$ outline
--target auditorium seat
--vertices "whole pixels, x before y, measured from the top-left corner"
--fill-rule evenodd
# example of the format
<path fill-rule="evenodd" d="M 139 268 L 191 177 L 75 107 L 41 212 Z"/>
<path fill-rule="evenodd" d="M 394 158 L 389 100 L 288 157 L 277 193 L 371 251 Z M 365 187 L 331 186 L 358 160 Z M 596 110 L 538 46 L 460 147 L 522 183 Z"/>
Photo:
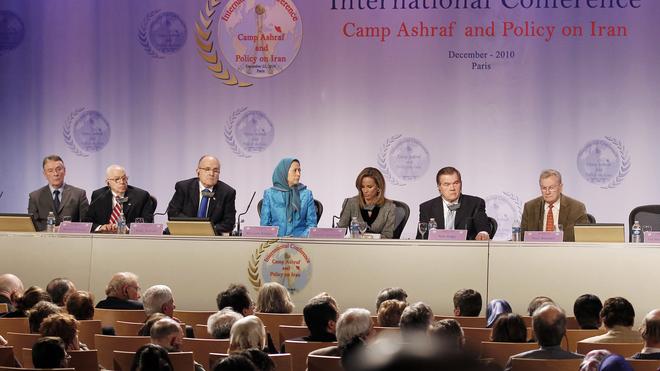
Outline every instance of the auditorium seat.
<path fill-rule="evenodd" d="M 577 352 L 577 343 L 582 340 L 595 336 L 602 335 L 607 331 L 605 329 L 589 330 L 584 330 L 566 329 L 566 335 L 562 341 L 562 348 L 571 352 Z"/>
<path fill-rule="evenodd" d="M 492 358 L 497 365 L 504 368 L 508 360 L 512 355 L 540 348 L 537 343 L 515 343 L 493 342 L 482 342 L 481 347 L 481 358 Z"/>
<path fill-rule="evenodd" d="M 206 325 L 209 317 L 217 311 L 184 311 L 174 310 L 174 317 L 178 318 L 180 321 L 192 326 L 199 324 Z"/>
<path fill-rule="evenodd" d="M 135 352 L 143 345 L 150 343 L 150 338 L 146 336 L 117 336 L 99 335 L 95 335 L 95 340 L 98 352 L 99 364 L 107 369 L 111 369 L 113 366 L 113 361 L 114 357 L 113 352 L 117 350 L 120 351 Z"/>
<path fill-rule="evenodd" d="M 575 317 L 566 317 L 566 328 L 569 329 L 580 329 L 579 325 Z M 533 320 L 531 316 L 522 316 L 522 318 L 524 322 L 526 327 L 533 327 Z"/>
<path fill-rule="evenodd" d="M 631 359 L 627 359 L 634 371 L 657 371 L 660 367 L 660 360 L 647 360 Z"/>
<path fill-rule="evenodd" d="M 115 321 L 136 322 L 144 322 L 146 318 L 145 312 L 142 310 L 128 310 L 106 309 L 95 308 L 94 315 L 94 320 L 101 320 L 103 326 L 114 326 Z"/>
<path fill-rule="evenodd" d="M 115 334 L 119 336 L 138 336 L 138 332 L 145 324 L 141 322 L 136 322 L 116 321 L 114 325 Z"/>
<path fill-rule="evenodd" d="M 276 348 L 279 349 L 282 343 L 279 338 L 279 325 L 285 325 L 298 326 L 304 324 L 303 315 L 300 313 L 292 313 L 286 314 L 257 312 L 255 315 L 260 318 L 271 337 Z"/>
<path fill-rule="evenodd" d="M 589 352 L 593 350 L 600 349 L 604 349 L 616 354 L 618 354 L 624 357 L 629 357 L 641 351 L 644 346 L 644 343 L 590 343 L 582 341 L 577 342 L 577 353 L 585 355 Z"/>
<path fill-rule="evenodd" d="M 408 205 L 402 201 L 392 200 L 396 207 L 395 212 L 395 229 L 393 235 L 393 239 L 399 239 L 407 223 L 410 213 L 410 209 Z"/>
<path fill-rule="evenodd" d="M 0 366 L 10 367 L 15 365 L 15 360 L 12 346 L 0 346 Z"/>
<path fill-rule="evenodd" d="M 461 327 L 480 328 L 486 328 L 486 317 L 477 317 L 455 316 L 451 316 L 435 315 L 434 318 L 437 322 L 439 320 L 450 319 L 454 319 L 459 323 Z"/>
<path fill-rule="evenodd" d="M 94 334 L 101 334 L 102 329 L 102 325 L 100 320 L 78 320 L 79 341 L 85 344 L 90 349 L 96 349 L 94 338 Z"/>
<path fill-rule="evenodd" d="M 98 351 L 96 350 L 71 350 L 66 352 L 72 357 L 69 361 L 69 367 L 72 367 L 78 371 L 94 371 L 99 370 Z"/>
<path fill-rule="evenodd" d="M 292 362 L 292 371 L 305 371 L 306 367 L 307 357 L 309 353 L 315 350 L 323 348 L 337 345 L 337 343 L 331 342 L 316 342 L 294 341 L 285 341 L 285 348 L 287 352 L 291 354 Z"/>
<path fill-rule="evenodd" d="M 280 354 L 269 354 L 269 356 L 275 365 L 275 371 L 292 371 L 292 359 L 290 353 L 282 353 Z M 211 366 L 215 366 L 218 363 L 223 359 L 229 356 L 227 353 L 211 353 L 209 356 L 209 362 Z M 215 367 L 205 369 L 207 370 L 211 370 Z"/>
<path fill-rule="evenodd" d="M 73 368 L 63 368 L 47 369 L 27 368 L 8 367 L 0 366 L 0 371 L 42 371 L 46 370 L 59 371 L 77 371 Z"/>
<path fill-rule="evenodd" d="M 582 359 L 530 359 L 514 358 L 512 361 L 512 371 L 575 371 L 579 369 Z"/>
<path fill-rule="evenodd" d="M 229 346 L 229 339 L 202 339 L 184 338 L 182 344 L 181 349 L 184 351 L 188 351 L 193 352 L 193 354 L 195 361 L 203 365 L 206 370 L 210 370 L 209 363 L 209 353 L 227 353 Z"/>
<path fill-rule="evenodd" d="M 173 367 L 173 370 L 180 371 L 194 371 L 194 364 L 192 352 L 169 352 L 168 355 Z M 130 351 L 114 351 L 113 354 L 113 370 L 124 371 L 130 371 L 136 352 Z"/>
<path fill-rule="evenodd" d="M 310 336 L 310 332 L 307 326 L 301 326 L 279 325 L 279 335 L 280 343 L 283 343 L 284 341 L 306 336 Z"/>
<path fill-rule="evenodd" d="M 7 332 L 24 333 L 29 333 L 29 325 L 28 318 L 0 318 L 0 336 L 6 337 Z"/>
<path fill-rule="evenodd" d="M 208 333 L 208 329 L 207 325 L 197 324 L 196 323 L 193 327 L 193 331 L 195 336 L 195 338 L 207 339 L 211 339 L 213 337 Z"/>
<path fill-rule="evenodd" d="M 492 217 L 488 217 L 489 222 L 489 226 L 490 230 L 489 231 L 489 235 L 490 239 L 493 239 L 498 229 L 498 224 L 496 219 Z"/>
<path fill-rule="evenodd" d="M 660 205 L 644 205 L 633 208 L 629 215 L 628 231 L 629 229 L 629 242 L 632 242 L 632 226 L 635 221 L 639 221 L 641 226 L 650 225 L 653 231 L 660 231 Z"/>
<path fill-rule="evenodd" d="M 482 342 L 490 341 L 492 330 L 489 328 L 481 327 L 477 328 L 469 327 L 462 327 L 464 335 L 465 341 L 465 348 L 470 351 L 479 354 L 481 351 Z"/>
<path fill-rule="evenodd" d="M 374 326 L 374 332 L 378 335 L 386 335 L 384 336 L 393 335 L 399 335 L 400 333 L 400 327 L 388 327 Z"/>
<path fill-rule="evenodd" d="M 24 348 L 30 348 L 40 339 L 41 335 L 37 333 L 36 334 L 28 333 L 21 333 L 7 332 L 5 339 L 7 340 L 8 344 L 14 347 L 14 355 L 21 365 L 23 361 L 23 357 L 22 350 Z"/>
<path fill-rule="evenodd" d="M 307 367 L 308 371 L 343 371 L 341 364 L 341 357 L 328 356 L 314 355 L 308 355 L 307 362 Z"/>
<path fill-rule="evenodd" d="M 8 311 L 8 305 L 5 303 L 0 303 L 0 314 L 7 313 Z"/>

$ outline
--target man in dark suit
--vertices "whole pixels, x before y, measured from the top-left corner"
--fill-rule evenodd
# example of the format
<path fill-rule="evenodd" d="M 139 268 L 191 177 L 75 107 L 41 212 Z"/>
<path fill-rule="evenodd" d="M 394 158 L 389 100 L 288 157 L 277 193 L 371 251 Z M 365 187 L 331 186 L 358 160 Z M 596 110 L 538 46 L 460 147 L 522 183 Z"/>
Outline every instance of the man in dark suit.
<path fill-rule="evenodd" d="M 558 231 L 560 224 L 563 228 L 564 236 L 563 241 L 575 241 L 574 232 L 574 226 L 578 223 L 588 223 L 588 219 L 585 206 L 582 202 L 576 200 L 562 194 L 563 188 L 561 175 L 557 170 L 551 169 L 543 171 L 540 176 L 539 181 L 542 196 L 529 201 L 525 203 L 522 216 L 521 227 L 523 235 L 525 231 Z"/>
<path fill-rule="evenodd" d="M 85 218 L 88 208 L 88 202 L 85 191 L 70 185 L 64 183 L 66 171 L 62 158 L 57 155 L 49 155 L 43 159 L 42 165 L 43 169 L 43 173 L 49 184 L 29 194 L 28 213 L 33 214 L 37 231 L 43 231 L 47 229 L 47 219 L 50 212 L 54 212 L 56 219 L 56 225 L 59 225 L 63 217 L 70 217 L 72 222 L 79 222 Z"/>
<path fill-rule="evenodd" d="M 140 299 L 140 286 L 138 282 L 138 276 L 131 272 L 118 272 L 112 276 L 111 280 L 108 284 L 105 291 L 107 297 L 97 303 L 96 308 L 107 309 L 116 309 L 139 310 L 144 308 L 142 303 L 137 300 Z"/>
<path fill-rule="evenodd" d="M 168 217 L 185 217 L 207 219 L 211 221 L 217 233 L 227 233 L 233 230 L 236 216 L 235 203 L 236 191 L 227 184 L 219 180 L 220 168 L 220 161 L 213 156 L 205 155 L 199 160 L 196 172 L 198 177 L 177 182 L 175 186 L 175 192 L 168 206 Z"/>
<path fill-rule="evenodd" d="M 467 239 L 474 240 L 489 240 L 490 225 L 485 210 L 485 201 L 481 198 L 462 194 L 462 181 L 460 172 L 455 167 L 444 167 L 437 172 L 436 179 L 437 185 L 441 195 L 420 205 L 419 222 L 428 222 L 431 218 L 435 219 L 438 229 L 468 229 Z M 423 239 L 421 234 L 417 232 L 417 239 Z M 428 233 L 423 236 L 428 239 Z"/>
<path fill-rule="evenodd" d="M 148 223 L 152 223 L 155 209 L 155 206 L 149 193 L 139 188 L 128 185 L 128 177 L 124 168 L 118 165 L 110 165 L 106 171 L 106 186 L 96 190 L 92 193 L 91 202 L 85 221 L 93 223 L 92 230 L 96 232 L 111 233 L 117 233 L 117 222 L 122 211 L 124 214 L 125 220 L 128 226 L 135 221 L 136 218 L 141 218 Z"/>

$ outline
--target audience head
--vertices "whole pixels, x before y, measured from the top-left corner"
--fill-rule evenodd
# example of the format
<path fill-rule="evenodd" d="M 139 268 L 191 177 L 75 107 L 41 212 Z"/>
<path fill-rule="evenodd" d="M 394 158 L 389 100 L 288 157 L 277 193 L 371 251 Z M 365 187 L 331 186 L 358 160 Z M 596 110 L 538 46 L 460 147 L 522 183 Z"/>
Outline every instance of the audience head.
<path fill-rule="evenodd" d="M 539 183 L 541 192 L 543 198 L 546 203 L 554 203 L 559 199 L 561 194 L 563 190 L 562 178 L 560 173 L 556 170 L 552 169 L 547 169 L 541 172 L 539 179 Z"/>
<path fill-rule="evenodd" d="M 616 354 L 612 354 L 604 359 L 597 370 L 602 371 L 633 371 L 633 369 L 629 362 L 625 358 L 621 356 Z"/>
<path fill-rule="evenodd" d="M 660 348 L 660 309 L 655 309 L 650 312 L 645 316 L 644 321 L 640 329 L 640 333 L 645 341 L 646 347 Z"/>
<path fill-rule="evenodd" d="M 207 321 L 207 329 L 209 334 L 216 339 L 229 339 L 230 335 L 230 331 L 234 323 L 244 317 L 239 313 L 235 312 L 231 307 L 226 307 L 210 316 Z"/>
<path fill-rule="evenodd" d="M 308 301 L 303 310 L 304 321 L 310 332 L 311 336 L 316 337 L 320 337 L 326 334 L 334 334 L 336 331 L 336 325 L 338 316 L 338 312 L 333 298 L 329 296 L 316 296 Z"/>
<path fill-rule="evenodd" d="M 138 349 L 132 363 L 131 371 L 173 371 L 173 366 L 169 358 L 168 351 L 159 345 L 151 344 L 147 344 Z"/>
<path fill-rule="evenodd" d="M 150 336 L 151 329 L 155 323 L 162 319 L 166 318 L 170 318 L 170 317 L 162 313 L 154 313 L 146 318 L 143 326 L 139 330 L 137 335 L 140 336 Z"/>
<path fill-rule="evenodd" d="M 383 175 L 377 168 L 371 167 L 367 167 L 360 172 L 355 183 L 359 196 L 359 205 L 363 208 L 368 204 L 382 206 L 385 202 L 385 181 Z"/>
<path fill-rule="evenodd" d="M 68 355 L 65 349 L 64 341 L 58 337 L 49 337 L 41 337 L 32 347 L 32 361 L 35 368 L 45 369 L 56 368 L 64 368 L 68 367 Z"/>
<path fill-rule="evenodd" d="M 288 291 L 282 284 L 275 282 L 269 282 L 262 285 L 259 290 L 257 299 L 256 308 L 256 312 L 273 313 L 292 313 L 294 306 Z"/>
<path fill-rule="evenodd" d="M 399 327 L 401 328 L 402 333 L 408 334 L 416 332 L 427 332 L 433 320 L 433 313 L 430 307 L 426 304 L 422 302 L 418 302 L 413 304 L 412 304 L 405 308 L 401 316 Z"/>
<path fill-rule="evenodd" d="M 144 293 L 143 299 L 144 309 L 147 316 L 156 313 L 163 313 L 171 317 L 173 316 L 173 312 L 176 306 L 175 307 L 172 291 L 168 286 L 162 285 L 156 285 L 147 289 Z"/>
<path fill-rule="evenodd" d="M 462 180 L 460 172 L 455 167 L 445 167 L 440 169 L 436 175 L 436 183 L 443 199 L 448 202 L 456 202 L 460 197 L 462 189 Z"/>
<path fill-rule="evenodd" d="M 590 294 L 583 294 L 577 298 L 574 304 L 573 311 L 577 321 L 581 329 L 598 329 L 601 325 L 600 312 L 603 306 L 601 301 L 597 296 Z"/>
<path fill-rule="evenodd" d="M 587 353 L 584 358 L 580 365 L 579 371 L 596 371 L 599 369 L 600 365 L 604 359 L 610 356 L 612 354 L 608 350 L 602 349 L 596 349 L 598 350 L 593 350 Z"/>
<path fill-rule="evenodd" d="M 94 315 L 94 298 L 92 294 L 88 292 L 84 291 L 75 291 L 67 297 L 66 304 L 66 308 L 68 313 L 73 315 L 77 320 L 92 320 Z"/>
<path fill-rule="evenodd" d="M 212 188 L 216 185 L 219 180 L 219 176 L 221 167 L 219 160 L 215 157 L 209 155 L 205 155 L 200 158 L 196 171 L 198 177 L 200 182 L 207 188 Z"/>
<path fill-rule="evenodd" d="M 486 312 L 487 322 L 487 327 L 492 327 L 495 321 L 500 315 L 513 312 L 510 304 L 506 300 L 500 299 L 493 299 L 488 303 Z"/>
<path fill-rule="evenodd" d="M 358 339 L 366 340 L 371 334 L 373 330 L 373 322 L 371 318 L 371 314 L 368 310 L 361 308 L 350 308 L 342 313 L 337 322 L 336 335 L 337 337 L 338 347 L 343 348 Z"/>
<path fill-rule="evenodd" d="M 235 354 L 245 356 L 253 363 L 258 371 L 275 371 L 275 364 L 268 354 L 261 350 L 257 349 L 248 349 Z"/>
<path fill-rule="evenodd" d="M 28 318 L 30 330 L 31 333 L 39 333 L 40 327 L 43 320 L 52 314 L 59 313 L 63 313 L 63 309 L 55 304 L 47 301 L 41 301 L 34 306 L 28 313 Z"/>
<path fill-rule="evenodd" d="M 507 313 L 499 316 L 495 321 L 492 327 L 491 341 L 496 342 L 500 342 L 523 343 L 527 341 L 527 329 L 524 321 L 520 315 L 512 313 Z"/>
<path fill-rule="evenodd" d="M 600 316 L 606 328 L 612 328 L 615 326 L 632 327 L 634 323 L 635 314 L 633 306 L 629 301 L 622 297 L 614 297 L 606 300 L 600 313 Z"/>
<path fill-rule="evenodd" d="M 256 366 L 246 355 L 241 352 L 237 353 L 231 354 L 229 356 L 223 359 L 218 363 L 217 363 L 213 369 L 213 371 L 260 371 Z"/>
<path fill-rule="evenodd" d="M 554 304 L 547 304 L 537 309 L 533 316 L 533 327 L 535 336 L 539 344 L 543 347 L 557 346 L 561 344 L 562 339 L 566 331 L 566 317 L 563 310 Z"/>
<path fill-rule="evenodd" d="M 551 298 L 544 296 L 537 296 L 531 300 L 528 306 L 528 315 L 532 317 L 534 313 L 537 309 L 546 304 L 555 304 L 553 300 Z"/>
<path fill-rule="evenodd" d="M 382 302 L 384 301 L 393 299 L 405 302 L 407 303 L 407 294 L 405 290 L 399 287 L 391 287 L 381 290 L 377 297 L 376 308 L 377 312 Z"/>
<path fill-rule="evenodd" d="M 60 337 L 64 343 L 67 350 L 79 350 L 80 346 L 78 336 L 78 323 L 72 315 L 63 313 L 57 313 L 49 316 L 43 320 L 39 331 L 42 336 L 53 336 Z"/>
<path fill-rule="evenodd" d="M 154 323 L 150 330 L 151 343 L 161 346 L 170 352 L 178 352 L 181 350 L 181 346 L 184 334 L 180 324 L 171 318 L 164 318 Z"/>
<path fill-rule="evenodd" d="M 12 299 L 15 303 L 16 310 L 27 312 L 29 310 L 40 301 L 45 301 L 52 302 L 50 295 L 46 291 L 39 287 L 35 286 L 31 286 L 21 295 L 15 293 Z"/>
<path fill-rule="evenodd" d="M 453 298 L 454 308 L 454 315 L 457 316 L 475 317 L 479 316 L 482 306 L 482 298 L 480 293 L 472 289 L 460 289 L 455 293 Z"/>
<path fill-rule="evenodd" d="M 10 300 L 14 294 L 19 294 L 23 292 L 24 288 L 23 284 L 19 278 L 12 274 L 9 273 L 0 275 L 0 295 L 4 296 Z"/>
<path fill-rule="evenodd" d="M 112 297 L 124 300 L 138 300 L 140 297 L 140 287 L 138 283 L 138 277 L 136 274 L 129 272 L 120 272 L 113 275 L 106 288 L 105 292 L 108 297 Z"/>
<path fill-rule="evenodd" d="M 46 290 L 50 296 L 52 300 L 52 302 L 60 306 L 64 306 L 67 295 L 75 292 L 76 288 L 72 281 L 68 279 L 64 278 L 55 278 L 48 283 Z"/>
<path fill-rule="evenodd" d="M 442 348 L 457 349 L 462 349 L 465 342 L 464 333 L 458 321 L 451 319 L 443 319 L 433 323 L 429 331 L 430 335 L 442 345 Z"/>
<path fill-rule="evenodd" d="M 218 310 L 221 310 L 226 307 L 231 307 L 235 311 L 245 316 L 254 314 L 254 305 L 246 287 L 241 284 L 231 284 L 228 289 L 219 293 L 216 299 Z"/>
<path fill-rule="evenodd" d="M 55 188 L 60 188 L 64 183 L 64 179 L 66 171 L 63 161 L 61 157 L 53 154 L 45 157 L 42 162 L 43 173 L 49 185 Z"/>
<path fill-rule="evenodd" d="M 253 348 L 262 350 L 266 345 L 266 335 L 265 328 L 262 321 L 257 317 L 253 315 L 250 315 L 236 321 L 232 327 L 230 333 L 230 338 L 229 353 L 233 353 Z"/>
<path fill-rule="evenodd" d="M 407 305 L 405 302 L 393 299 L 387 300 L 381 303 L 377 315 L 378 321 L 378 325 L 382 327 L 398 327 L 400 322 L 401 316 Z"/>

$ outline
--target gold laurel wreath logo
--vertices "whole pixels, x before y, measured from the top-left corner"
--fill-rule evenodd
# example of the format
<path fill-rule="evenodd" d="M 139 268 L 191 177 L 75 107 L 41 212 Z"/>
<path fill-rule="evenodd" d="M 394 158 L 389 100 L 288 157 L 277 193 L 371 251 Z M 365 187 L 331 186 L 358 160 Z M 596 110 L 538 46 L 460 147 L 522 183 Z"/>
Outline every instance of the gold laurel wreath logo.
<path fill-rule="evenodd" d="M 248 87 L 254 85 L 251 83 L 238 81 L 236 75 L 229 72 L 229 70 L 223 67 L 223 64 L 219 57 L 213 42 L 211 38 L 213 34 L 212 27 L 214 22 L 213 18 L 216 12 L 216 7 L 220 4 L 220 0 L 207 0 L 205 8 L 199 11 L 200 18 L 199 22 L 195 22 L 196 33 L 195 34 L 195 39 L 199 48 L 198 52 L 202 59 L 208 63 L 207 67 L 213 74 L 213 76 L 223 81 L 224 85 L 243 87 Z"/>
<path fill-rule="evenodd" d="M 248 263 L 248 277 L 250 282 L 255 290 L 257 290 L 262 286 L 262 282 L 259 270 L 260 261 L 263 254 L 270 246 L 277 242 L 276 238 L 275 240 L 270 240 L 263 243 L 258 247 L 254 251 Z"/>

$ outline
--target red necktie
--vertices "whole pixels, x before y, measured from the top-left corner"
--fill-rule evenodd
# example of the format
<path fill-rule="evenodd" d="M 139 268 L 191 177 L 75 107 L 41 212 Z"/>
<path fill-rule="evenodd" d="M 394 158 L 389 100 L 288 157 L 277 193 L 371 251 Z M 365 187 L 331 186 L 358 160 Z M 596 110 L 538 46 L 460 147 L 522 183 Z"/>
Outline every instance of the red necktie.
<path fill-rule="evenodd" d="M 117 224 L 117 222 L 119 218 L 121 210 L 121 204 L 118 202 L 117 201 L 112 211 L 111 215 L 109 219 L 109 224 Z"/>
<path fill-rule="evenodd" d="M 549 204 L 548 209 L 546 225 L 546 231 L 550 231 L 551 232 L 555 230 L 554 221 L 554 217 L 552 209 L 553 207 L 553 203 Z"/>

